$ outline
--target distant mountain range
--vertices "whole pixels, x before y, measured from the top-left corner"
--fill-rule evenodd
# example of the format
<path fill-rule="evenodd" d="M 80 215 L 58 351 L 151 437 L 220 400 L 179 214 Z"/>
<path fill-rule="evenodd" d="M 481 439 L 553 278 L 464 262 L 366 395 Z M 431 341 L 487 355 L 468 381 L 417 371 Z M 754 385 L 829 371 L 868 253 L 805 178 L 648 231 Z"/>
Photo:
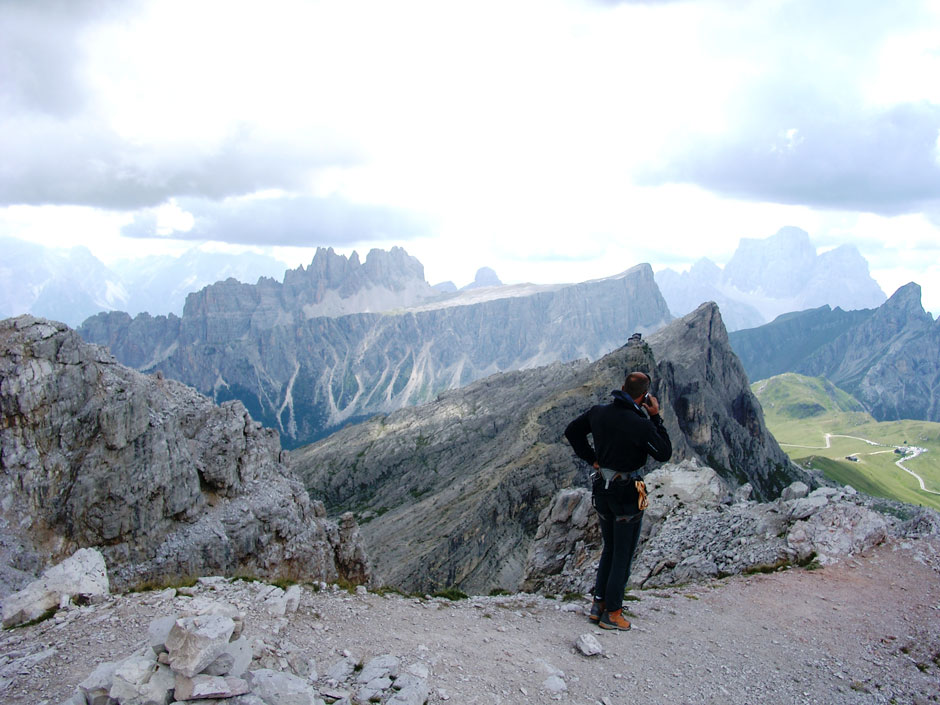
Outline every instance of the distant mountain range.
<path fill-rule="evenodd" d="M 619 346 L 634 332 L 649 333 L 671 320 L 648 265 L 640 265 L 614 277 L 571 285 L 478 286 L 451 294 L 441 294 L 425 282 L 422 265 L 401 248 L 371 251 L 364 262 L 319 248 L 310 266 L 287 272 L 282 283 L 264 277 L 255 286 L 228 279 L 189 296 L 182 317 L 101 313 L 87 320 L 78 330 L 87 341 L 105 345 L 125 364 L 144 371 L 159 370 L 220 401 L 238 398 L 256 419 L 279 430 L 288 448 L 309 442 L 350 421 L 434 399 L 441 391 L 459 387 L 492 373 L 581 358 L 596 359 Z"/>
<path fill-rule="evenodd" d="M 217 281 L 233 277 L 241 281 L 256 282 L 260 276 L 284 276 L 285 264 L 271 257 L 252 253 L 232 254 L 204 251 L 194 247 L 179 257 L 155 256 L 118 262 L 112 267 L 106 266 L 86 248 L 54 249 L 13 238 L 0 238 L 0 251 L 4 252 L 0 265 L 0 319 L 27 313 L 63 322 L 75 328 L 87 318 L 101 311 L 121 310 L 134 314 L 145 312 L 153 314 L 181 313 L 187 295 Z"/>
<path fill-rule="evenodd" d="M 784 313 L 827 305 L 848 310 L 877 307 L 885 301 L 886 295 L 870 275 L 867 262 L 853 245 L 844 245 L 818 255 L 805 230 L 786 226 L 767 239 L 742 239 L 733 256 L 723 270 L 707 258 L 702 258 L 687 272 L 679 273 L 667 268 L 656 273 L 656 281 L 673 314 L 681 317 L 704 301 L 717 302 L 729 331 L 759 326 Z"/>
<path fill-rule="evenodd" d="M 848 312 L 827 306 L 782 316 L 766 326 L 731 333 L 730 339 L 751 380 L 758 381 L 787 371 L 815 377 L 824 377 L 859 400 L 876 420 L 916 419 L 940 421 L 940 321 L 936 321 L 921 307 L 921 286 L 910 282 L 893 294 L 891 298 L 878 308 Z"/>

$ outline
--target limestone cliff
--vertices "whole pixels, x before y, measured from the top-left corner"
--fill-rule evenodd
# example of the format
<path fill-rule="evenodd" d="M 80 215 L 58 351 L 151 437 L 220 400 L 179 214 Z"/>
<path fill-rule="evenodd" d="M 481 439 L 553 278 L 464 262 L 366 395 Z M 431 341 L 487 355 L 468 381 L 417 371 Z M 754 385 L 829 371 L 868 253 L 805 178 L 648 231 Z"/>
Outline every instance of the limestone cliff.
<path fill-rule="evenodd" d="M 354 523 L 348 520 L 340 526 L 326 519 L 322 503 L 311 500 L 285 462 L 276 433 L 253 421 L 239 401 L 217 406 L 187 386 L 158 375 L 146 376 L 121 365 L 105 350 L 88 344 L 62 324 L 26 316 L 0 322 L 0 497 L 0 549 L 10 567 L 22 575 L 37 574 L 46 563 L 66 556 L 79 547 L 97 546 L 106 557 L 113 587 L 121 588 L 200 575 L 223 573 L 304 579 L 366 579 L 368 570 Z"/>
<path fill-rule="evenodd" d="M 640 369 L 650 371 L 675 448 L 674 462 L 690 459 L 712 464 L 733 485 L 749 481 L 759 496 L 770 498 L 803 474 L 788 460 L 764 427 L 759 407 L 750 393 L 744 373 L 730 349 L 717 308 L 711 303 L 669 326 L 646 342 L 633 341 L 591 364 L 583 361 L 495 375 L 458 390 L 447 392 L 430 404 L 403 410 L 340 431 L 318 443 L 292 452 L 292 463 L 314 496 L 322 497 L 331 512 L 355 510 L 363 522 L 362 533 L 376 570 L 376 581 L 411 590 L 430 590 L 454 584 L 469 592 L 484 593 L 494 588 L 516 589 L 522 580 L 529 544 L 536 531 L 539 514 L 559 488 L 587 484 L 587 466 L 577 460 L 562 434 L 567 423 L 592 405 L 609 401 L 609 392 L 622 384 L 625 370 Z"/>
<path fill-rule="evenodd" d="M 267 278 L 252 286 L 229 279 L 190 296 L 182 319 L 109 313 L 90 318 L 79 331 L 86 340 L 109 347 L 120 361 L 146 372 L 161 371 L 168 377 L 181 380 L 219 402 L 238 398 L 255 419 L 280 431 L 285 446 L 292 447 L 320 438 L 339 426 L 367 416 L 433 400 L 442 391 L 459 387 L 493 373 L 582 358 L 596 359 L 618 345 L 633 331 L 652 332 L 671 319 L 648 265 L 640 265 L 618 276 L 574 285 L 487 287 L 394 312 L 326 315 L 331 303 L 366 294 L 365 282 L 381 281 L 405 295 L 417 280 L 419 264 L 396 247 L 395 257 L 371 254 L 365 266 L 335 256 L 319 255 L 309 270 L 290 273 L 283 285 Z M 374 259 L 383 265 L 371 279 L 362 273 Z"/>

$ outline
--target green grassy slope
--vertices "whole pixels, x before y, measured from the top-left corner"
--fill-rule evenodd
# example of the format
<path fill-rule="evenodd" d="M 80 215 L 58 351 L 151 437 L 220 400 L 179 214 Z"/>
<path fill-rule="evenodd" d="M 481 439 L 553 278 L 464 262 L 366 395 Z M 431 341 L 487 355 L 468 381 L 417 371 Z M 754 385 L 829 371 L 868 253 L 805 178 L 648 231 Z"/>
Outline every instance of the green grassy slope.
<path fill-rule="evenodd" d="M 753 383 L 752 389 L 762 404 L 767 426 L 790 457 L 803 466 L 819 469 L 829 478 L 875 496 L 881 496 L 940 509 L 940 495 L 921 490 L 917 479 L 894 464 L 903 456 L 894 452 L 896 448 L 920 447 L 928 451 L 905 461 L 906 467 L 921 477 L 927 490 L 940 492 L 940 423 L 911 420 L 877 422 L 863 410 L 858 401 L 823 378 L 814 378 L 788 373 Z"/>

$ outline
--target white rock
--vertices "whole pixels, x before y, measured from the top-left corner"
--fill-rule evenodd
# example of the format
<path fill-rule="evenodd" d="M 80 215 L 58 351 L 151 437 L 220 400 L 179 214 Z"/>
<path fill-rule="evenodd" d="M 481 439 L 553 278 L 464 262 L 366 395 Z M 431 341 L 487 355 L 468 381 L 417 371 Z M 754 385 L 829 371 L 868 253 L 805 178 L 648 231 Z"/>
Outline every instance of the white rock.
<path fill-rule="evenodd" d="M 746 483 L 735 489 L 733 496 L 733 503 L 739 503 L 749 501 L 754 489 L 750 483 Z"/>
<path fill-rule="evenodd" d="M 796 481 L 784 489 L 781 494 L 781 499 L 787 501 L 805 498 L 809 493 L 809 487 L 804 483 L 800 481 Z"/>
<path fill-rule="evenodd" d="M 357 662 L 353 658 L 345 657 L 337 662 L 326 672 L 325 677 L 330 680 L 338 682 L 343 682 L 349 679 L 352 675 L 355 669 Z"/>
<path fill-rule="evenodd" d="M 175 699 L 184 701 L 214 698 L 229 698 L 247 693 L 249 689 L 247 681 L 239 678 L 231 677 L 214 676 L 202 674 L 189 678 L 177 673 L 175 680 Z"/>
<path fill-rule="evenodd" d="M 795 500 L 790 503 L 789 518 L 793 521 L 804 519 L 810 516 L 820 510 L 828 504 L 828 495 L 818 494 L 814 493 L 807 497 Z"/>
<path fill-rule="evenodd" d="M 803 561 L 815 552 L 820 563 L 826 564 L 883 542 L 887 537 L 888 525 L 883 516 L 866 508 L 850 504 L 835 504 L 826 507 L 805 521 L 798 521 L 791 528 L 787 536 L 787 543 L 797 554 Z"/>
<path fill-rule="evenodd" d="M 189 677 L 195 676 L 208 666 L 224 651 L 235 628 L 235 622 L 229 617 L 217 615 L 201 615 L 182 618 L 176 621 L 167 638 L 166 645 L 169 654 L 170 666 L 177 672 Z"/>
<path fill-rule="evenodd" d="M 587 656 L 591 656 L 598 655 L 603 653 L 603 649 L 599 641 L 592 634 L 581 634 L 576 641 L 576 648 L 583 654 Z"/>
<path fill-rule="evenodd" d="M 429 678 L 430 674 L 430 670 L 426 663 L 414 662 L 405 667 L 404 671 L 417 677 L 425 680 Z"/>
<path fill-rule="evenodd" d="M 396 678 L 399 672 L 399 659 L 389 654 L 385 654 L 374 658 L 365 664 L 363 668 L 356 677 L 356 681 L 360 683 L 368 683 L 376 679 L 385 677 Z"/>
<path fill-rule="evenodd" d="M 253 656 L 252 649 L 246 638 L 242 637 L 226 644 L 221 654 L 203 671 L 210 675 L 241 677 L 248 670 Z"/>
<path fill-rule="evenodd" d="M 551 675 L 542 684 L 543 688 L 554 693 L 562 693 L 567 692 L 568 688 L 564 680 L 560 677 L 556 675 Z"/>
<path fill-rule="evenodd" d="M 269 705 L 316 705 L 320 702 L 315 691 L 305 680 L 290 674 L 278 672 L 268 669 L 260 669 L 249 672 L 249 683 L 251 691 Z"/>
<path fill-rule="evenodd" d="M 298 585 L 292 585 L 287 591 L 285 595 L 286 605 L 286 613 L 294 613 L 298 610 L 303 593 L 302 588 Z"/>
<path fill-rule="evenodd" d="M 113 683 L 109 693 L 111 698 L 123 705 L 166 705 L 170 700 L 169 691 L 174 688 L 175 678 L 170 669 L 157 663 L 151 651 L 144 655 L 136 655 L 129 657 L 118 664 L 113 675 Z"/>
<path fill-rule="evenodd" d="M 273 616 L 283 616 L 287 613 L 288 601 L 286 595 L 280 588 L 275 587 L 273 591 L 269 592 L 263 603 L 266 610 Z"/>
<path fill-rule="evenodd" d="M 102 554 L 94 549 L 80 549 L 69 558 L 44 572 L 41 578 L 31 583 L 21 590 L 3 599 L 3 627 L 11 627 L 38 618 L 48 611 L 68 602 L 72 596 L 100 596 L 109 594 L 109 585 L 106 566 Z"/>
<path fill-rule="evenodd" d="M 114 673 L 118 666 L 119 662 L 105 662 L 98 665 L 90 675 L 79 683 L 78 690 L 84 694 L 89 705 L 108 705 L 110 700 L 110 691 L 113 681 Z"/>
<path fill-rule="evenodd" d="M 166 640 L 172 628 L 179 617 L 174 615 L 153 619 L 148 628 L 148 639 L 153 651 L 157 654 L 166 651 Z"/>

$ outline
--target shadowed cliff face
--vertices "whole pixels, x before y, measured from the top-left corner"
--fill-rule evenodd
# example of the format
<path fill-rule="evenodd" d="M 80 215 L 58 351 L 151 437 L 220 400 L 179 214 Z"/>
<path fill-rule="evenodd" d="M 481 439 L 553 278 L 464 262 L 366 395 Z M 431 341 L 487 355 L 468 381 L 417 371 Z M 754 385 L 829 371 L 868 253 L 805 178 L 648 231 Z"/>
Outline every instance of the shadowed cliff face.
<path fill-rule="evenodd" d="M 511 296 L 464 305 L 429 305 L 414 311 L 326 316 L 315 312 L 340 291 L 353 295 L 364 290 L 346 291 L 343 278 L 366 270 L 323 257 L 319 266 L 293 274 L 283 285 L 268 279 L 251 286 L 228 280 L 190 296 L 183 319 L 102 314 L 88 320 L 79 331 L 86 340 L 108 346 L 118 359 L 147 372 L 158 371 L 191 385 L 219 402 L 238 398 L 256 420 L 279 431 L 286 446 L 292 447 L 317 439 L 344 423 L 431 400 L 444 390 L 458 388 L 492 373 L 582 358 L 596 359 L 618 345 L 633 331 L 651 332 L 671 319 L 648 265 L 640 265 L 619 276 L 570 286 L 534 287 Z M 387 257 L 377 269 L 381 273 L 396 263 Z"/>
<path fill-rule="evenodd" d="M 301 484 L 282 461 L 277 433 L 253 421 L 239 401 L 218 406 L 179 382 L 141 374 L 120 365 L 105 350 L 85 343 L 62 324 L 25 316 L 0 322 L 0 493 L 0 548 L 5 564 L 24 575 L 36 574 L 47 561 L 60 559 L 80 547 L 98 546 L 107 560 L 112 586 L 119 588 L 213 573 L 241 574 L 299 579 L 365 579 L 368 572 L 353 523 L 326 522 L 322 504 L 311 501 Z"/>
<path fill-rule="evenodd" d="M 760 498 L 777 496 L 794 478 L 790 460 L 766 429 L 759 403 L 750 391 L 748 379 L 743 367 L 732 350 L 717 307 L 713 304 L 703 304 L 697 310 L 650 337 L 649 343 L 658 362 L 657 368 L 664 420 L 674 442 L 675 461 L 696 457 L 736 484 L 751 483 Z"/>
<path fill-rule="evenodd" d="M 770 497 L 801 475 L 766 432 L 758 404 L 750 394 L 744 373 L 727 344 L 727 337 L 716 307 L 711 303 L 673 323 L 646 342 L 631 342 L 591 364 L 581 361 L 492 376 L 419 407 L 406 409 L 342 430 L 316 444 L 291 452 L 292 464 L 314 496 L 322 497 L 330 511 L 354 510 L 363 521 L 362 532 L 379 582 L 421 592 L 455 584 L 468 592 L 483 593 L 495 588 L 516 589 L 520 584 L 528 550 L 541 511 L 560 487 L 587 486 L 588 467 L 577 459 L 562 435 L 567 423 L 594 404 L 610 401 L 609 392 L 622 386 L 625 371 L 636 369 L 651 372 L 655 392 L 664 403 L 664 418 L 675 444 L 674 462 L 692 458 L 711 463 L 734 484 L 750 480 L 759 496 Z"/>

